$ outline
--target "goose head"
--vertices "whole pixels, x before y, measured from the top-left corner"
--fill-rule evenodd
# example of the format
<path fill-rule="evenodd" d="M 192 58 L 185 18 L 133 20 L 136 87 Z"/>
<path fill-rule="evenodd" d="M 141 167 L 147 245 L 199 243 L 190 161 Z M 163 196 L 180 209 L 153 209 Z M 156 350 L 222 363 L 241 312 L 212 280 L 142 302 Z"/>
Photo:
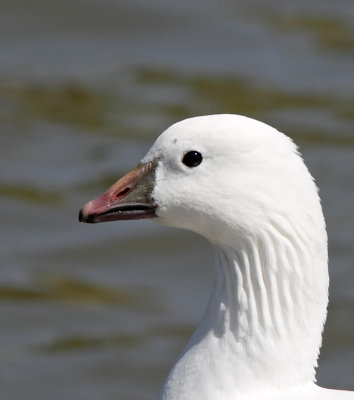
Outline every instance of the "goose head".
<path fill-rule="evenodd" d="M 86 222 L 99 222 L 130 219 L 152 218 L 162 224 L 190 230 L 202 235 L 214 243 L 227 243 L 250 236 L 256 236 L 266 229 L 272 219 L 287 219 L 301 225 L 306 232 L 311 232 L 322 240 L 326 240 L 323 234 L 324 224 L 316 187 L 293 142 L 286 136 L 275 129 L 263 123 L 246 117 L 235 115 L 212 115 L 187 119 L 173 125 L 160 135 L 138 167 L 121 179 L 102 196 L 86 204 L 80 214 L 80 220 Z"/>

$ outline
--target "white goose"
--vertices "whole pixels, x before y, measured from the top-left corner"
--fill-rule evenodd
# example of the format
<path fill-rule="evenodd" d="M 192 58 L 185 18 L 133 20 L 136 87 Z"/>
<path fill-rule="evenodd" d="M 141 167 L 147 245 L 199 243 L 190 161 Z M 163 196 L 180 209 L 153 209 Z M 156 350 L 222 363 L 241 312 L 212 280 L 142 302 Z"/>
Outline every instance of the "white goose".
<path fill-rule="evenodd" d="M 315 373 L 328 301 L 327 238 L 324 220 L 316 186 L 293 142 L 288 137 L 266 124 L 239 115 L 212 115 L 188 119 L 171 126 L 158 138 L 137 168 L 122 178 L 102 196 L 86 204 L 80 212 L 80 221 L 92 223 L 116 220 L 152 218 L 159 223 L 191 230 L 205 236 L 215 247 L 215 281 L 213 291 L 202 321 L 166 379 L 159 400 L 217 400 L 282 399 L 287 400 L 324 399 L 354 399 L 354 392 L 323 389 L 315 384 Z"/>

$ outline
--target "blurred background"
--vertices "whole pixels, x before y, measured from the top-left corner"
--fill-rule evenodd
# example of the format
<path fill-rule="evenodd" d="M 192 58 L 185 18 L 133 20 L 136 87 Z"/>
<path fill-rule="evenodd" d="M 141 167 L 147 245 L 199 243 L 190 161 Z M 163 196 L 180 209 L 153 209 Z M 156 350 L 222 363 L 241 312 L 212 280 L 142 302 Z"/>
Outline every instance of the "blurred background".
<path fill-rule="evenodd" d="M 148 221 L 123 222 L 90 226 L 78 223 L 77 214 L 83 203 L 98 195 L 119 177 L 137 164 L 158 135 L 172 123 L 189 116 L 216 113 L 237 113 L 260 119 L 286 133 L 297 142 L 320 188 L 329 231 L 331 288 L 329 313 L 317 375 L 320 385 L 354 390 L 354 23 L 354 4 L 352 0 L 263 1 L 259 0 L 183 0 L 179 1 L 153 0 L 2 0 L 0 18 L 0 192 L 1 196 L 0 337 L 0 400 L 97 400 L 142 400 L 155 399 L 167 373 L 203 313 L 211 284 L 213 256 L 211 248 L 205 240 L 190 233 L 161 227 Z"/>

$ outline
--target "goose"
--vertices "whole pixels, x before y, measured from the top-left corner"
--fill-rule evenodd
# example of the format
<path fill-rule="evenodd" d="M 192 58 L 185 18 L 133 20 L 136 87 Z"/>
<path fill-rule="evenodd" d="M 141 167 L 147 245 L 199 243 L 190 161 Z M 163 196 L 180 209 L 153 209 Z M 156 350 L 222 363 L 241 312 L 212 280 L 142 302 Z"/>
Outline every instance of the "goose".
<path fill-rule="evenodd" d="M 195 117 L 174 124 L 160 135 L 137 167 L 119 180 L 101 196 L 85 204 L 79 215 L 80 222 L 93 223 L 122 220 L 151 219 L 161 224 L 190 230 L 207 238 L 215 248 L 215 277 L 211 296 L 200 323 L 163 384 L 158 400 L 259 400 L 354 399 L 354 392 L 326 389 L 316 385 L 315 373 L 327 310 L 329 281 L 326 228 L 317 188 L 294 142 L 284 134 L 266 124 L 244 116 L 224 114 Z"/>

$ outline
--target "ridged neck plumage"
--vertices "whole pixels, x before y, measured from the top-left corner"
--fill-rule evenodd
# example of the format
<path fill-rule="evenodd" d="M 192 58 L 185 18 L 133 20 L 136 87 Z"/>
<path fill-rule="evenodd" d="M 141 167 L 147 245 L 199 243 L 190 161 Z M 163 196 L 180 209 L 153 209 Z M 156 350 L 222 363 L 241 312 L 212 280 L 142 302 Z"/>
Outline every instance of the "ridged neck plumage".
<path fill-rule="evenodd" d="M 188 393 L 188 398 L 195 392 L 198 399 L 228 399 L 239 394 L 267 390 L 281 390 L 291 387 L 309 384 L 315 381 L 315 369 L 320 347 L 328 297 L 327 251 L 325 238 L 311 236 L 295 222 L 291 223 L 288 219 L 279 216 L 269 220 L 265 228 L 252 235 L 239 235 L 236 241 L 231 238 L 215 245 L 215 276 L 213 289 L 207 308 L 200 324 L 167 379 L 160 399 L 181 399 Z M 197 383 L 203 381 L 203 387 Z"/>

